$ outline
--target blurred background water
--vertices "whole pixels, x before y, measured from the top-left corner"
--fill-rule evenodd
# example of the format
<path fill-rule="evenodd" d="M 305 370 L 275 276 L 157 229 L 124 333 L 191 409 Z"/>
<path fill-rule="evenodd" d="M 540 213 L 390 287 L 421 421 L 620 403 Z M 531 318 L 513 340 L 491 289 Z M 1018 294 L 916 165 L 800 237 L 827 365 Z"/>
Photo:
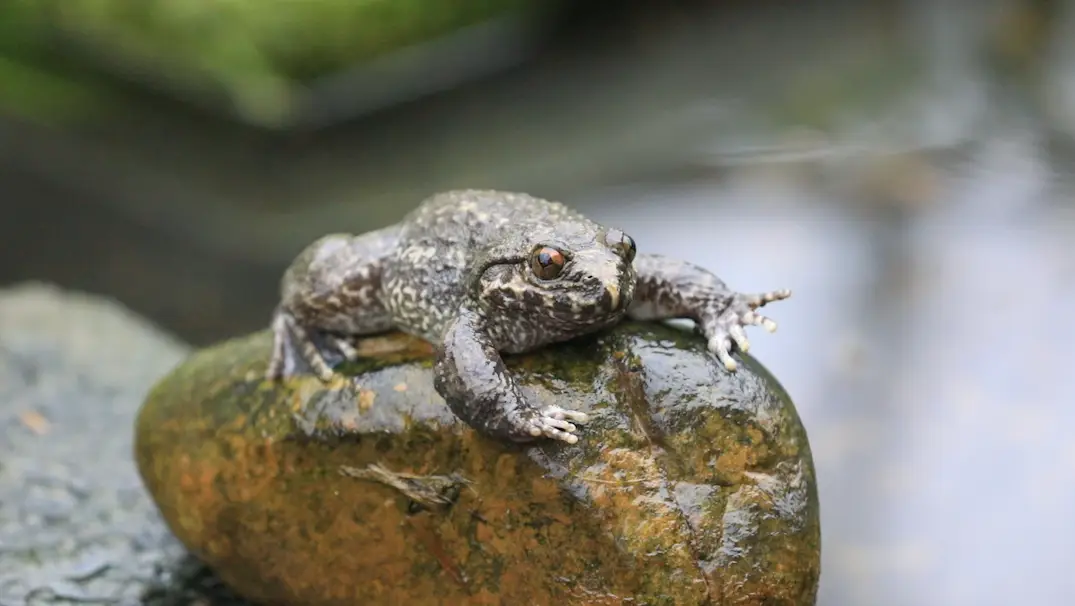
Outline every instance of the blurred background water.
<path fill-rule="evenodd" d="M 1075 441 L 1068 438 L 1075 418 L 1075 250 L 1075 2 L 1052 0 L 793 2 L 732 0 L 701 2 L 460 2 L 448 4 L 311 2 L 300 12 L 289 2 L 151 2 L 136 10 L 119 2 L 7 1 L 0 18 L 0 285 L 33 278 L 111 296 L 194 344 L 204 344 L 266 326 L 282 269 L 305 244 L 327 231 L 361 232 L 395 222 L 429 193 L 453 187 L 505 188 L 560 199 L 633 235 L 642 250 L 676 255 L 707 266 L 740 291 L 793 288 L 793 299 L 770 308 L 781 329 L 772 337 L 756 330 L 753 350 L 793 394 L 811 438 L 822 499 L 823 567 L 819 605 L 1063 604 L 1075 593 Z"/>

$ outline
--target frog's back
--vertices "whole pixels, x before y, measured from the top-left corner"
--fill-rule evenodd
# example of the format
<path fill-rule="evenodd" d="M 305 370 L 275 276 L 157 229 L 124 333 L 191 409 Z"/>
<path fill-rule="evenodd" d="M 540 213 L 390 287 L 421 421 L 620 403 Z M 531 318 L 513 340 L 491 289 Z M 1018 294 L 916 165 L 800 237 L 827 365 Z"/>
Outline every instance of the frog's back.
<path fill-rule="evenodd" d="M 445 323 L 461 301 L 463 278 L 477 256 L 494 244 L 529 232 L 536 228 L 564 221 L 585 220 L 581 215 L 561 204 L 519 193 L 490 190 L 457 190 L 434 194 L 402 220 L 396 256 L 385 270 L 383 299 L 400 327 L 432 340 L 438 337 Z"/>
<path fill-rule="evenodd" d="M 427 199 L 404 219 L 402 239 L 417 240 L 430 240 L 441 246 L 471 250 L 481 250 L 494 241 L 499 241 L 522 228 L 538 225 L 546 225 L 566 220 L 582 219 L 581 215 L 562 204 L 520 193 L 491 190 L 455 190 L 434 195 Z"/>

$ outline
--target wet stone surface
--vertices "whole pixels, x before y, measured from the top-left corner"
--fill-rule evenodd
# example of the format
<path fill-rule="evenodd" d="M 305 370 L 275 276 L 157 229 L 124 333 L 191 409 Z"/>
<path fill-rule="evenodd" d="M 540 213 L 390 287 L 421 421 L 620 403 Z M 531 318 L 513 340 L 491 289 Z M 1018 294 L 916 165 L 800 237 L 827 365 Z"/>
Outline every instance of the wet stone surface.
<path fill-rule="evenodd" d="M 236 589 L 252 599 L 280 604 L 429 603 L 620 603 L 628 597 L 638 604 L 814 604 L 819 572 L 819 522 L 816 485 L 807 437 L 785 392 L 759 364 L 746 357 L 738 373 L 727 373 L 691 332 L 657 324 L 624 324 L 612 331 L 508 360 L 530 397 L 545 402 L 564 401 L 593 415 L 575 446 L 547 441 L 517 446 L 481 437 L 454 418 L 432 388 L 429 345 L 399 334 L 363 339 L 359 361 L 342 369 L 348 376 L 327 387 L 312 377 L 298 377 L 276 386 L 262 379 L 271 346 L 268 332 L 256 333 L 197 352 L 153 387 L 138 417 L 135 443 L 139 469 L 174 533 Z"/>
<path fill-rule="evenodd" d="M 203 600 L 213 604 L 241 604 L 179 544 L 166 528 L 138 478 L 132 455 L 132 430 L 138 406 L 152 382 L 181 360 L 188 348 L 111 303 L 38 285 L 26 285 L 0 291 L 0 594 L 0 604 L 7 606 L 58 604 L 188 604 Z"/>

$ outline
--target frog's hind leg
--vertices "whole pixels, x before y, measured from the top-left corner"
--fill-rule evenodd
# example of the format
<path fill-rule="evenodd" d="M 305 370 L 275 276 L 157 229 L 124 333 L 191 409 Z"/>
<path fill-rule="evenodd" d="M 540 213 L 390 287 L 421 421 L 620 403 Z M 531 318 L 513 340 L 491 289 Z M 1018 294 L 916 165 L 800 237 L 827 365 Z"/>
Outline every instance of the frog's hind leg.
<path fill-rule="evenodd" d="M 300 359 L 323 381 L 330 382 L 335 374 L 325 357 L 353 360 L 358 356 L 353 340 L 358 337 L 385 331 L 393 327 L 392 318 L 380 299 L 381 277 L 385 262 L 394 252 L 396 227 L 390 227 L 360 236 L 345 234 L 330 234 L 319 239 L 305 248 L 287 269 L 281 283 L 281 298 L 272 322 L 275 339 L 272 361 L 268 370 L 269 378 L 277 378 L 291 371 L 291 366 Z"/>
<path fill-rule="evenodd" d="M 322 381 L 327 382 L 333 378 L 334 373 L 305 328 L 288 312 L 281 309 L 276 312 L 272 324 L 274 339 L 272 354 L 266 373 L 266 379 L 276 380 L 284 376 L 287 365 L 287 355 L 298 355 Z M 342 353 L 351 360 L 350 355 L 358 355 L 348 343 L 349 350 L 340 349 Z"/>

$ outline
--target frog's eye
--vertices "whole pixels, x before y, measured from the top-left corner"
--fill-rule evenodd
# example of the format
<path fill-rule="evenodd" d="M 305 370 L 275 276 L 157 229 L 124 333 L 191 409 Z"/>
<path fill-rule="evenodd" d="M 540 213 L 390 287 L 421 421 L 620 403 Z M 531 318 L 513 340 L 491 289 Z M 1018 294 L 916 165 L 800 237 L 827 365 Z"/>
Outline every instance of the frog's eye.
<path fill-rule="evenodd" d="M 565 264 L 565 256 L 559 251 L 550 247 L 542 247 L 534 252 L 531 258 L 531 267 L 535 275 L 544 280 L 551 280 L 557 277 L 561 272 Z"/>
<path fill-rule="evenodd" d="M 609 229 L 604 236 L 605 243 L 629 264 L 633 262 L 636 254 L 636 246 L 634 240 L 625 233 L 617 229 Z"/>
<path fill-rule="evenodd" d="M 623 244 L 625 248 L 625 260 L 628 264 L 632 263 L 637 253 L 635 241 L 628 235 L 624 234 L 623 239 Z"/>

